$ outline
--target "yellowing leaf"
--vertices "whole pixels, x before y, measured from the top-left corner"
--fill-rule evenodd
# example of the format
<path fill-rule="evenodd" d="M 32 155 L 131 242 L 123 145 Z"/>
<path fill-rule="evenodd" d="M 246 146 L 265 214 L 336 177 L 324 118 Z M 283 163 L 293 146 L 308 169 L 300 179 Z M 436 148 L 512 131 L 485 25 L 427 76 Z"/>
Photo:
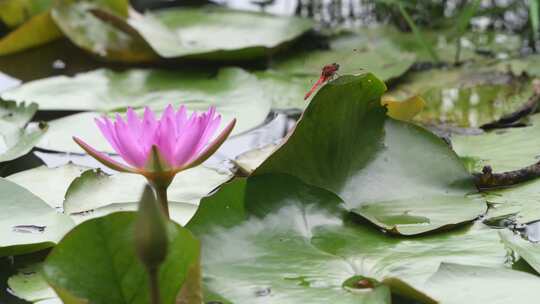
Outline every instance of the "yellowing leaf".
<path fill-rule="evenodd" d="M 63 36 L 56 24 L 52 19 L 49 11 L 46 12 L 42 13 L 35 16 L 15 30 L 11 32 L 0 40 L 0 56 L 13 53 L 41 45 L 59 38 Z"/>
<path fill-rule="evenodd" d="M 381 98 L 381 104 L 387 106 L 387 115 L 395 119 L 405 121 L 410 121 L 415 116 L 422 111 L 425 105 L 425 102 L 422 97 L 418 96 L 413 96 L 406 99 L 402 101 L 400 101 L 390 96 L 385 96 Z"/>

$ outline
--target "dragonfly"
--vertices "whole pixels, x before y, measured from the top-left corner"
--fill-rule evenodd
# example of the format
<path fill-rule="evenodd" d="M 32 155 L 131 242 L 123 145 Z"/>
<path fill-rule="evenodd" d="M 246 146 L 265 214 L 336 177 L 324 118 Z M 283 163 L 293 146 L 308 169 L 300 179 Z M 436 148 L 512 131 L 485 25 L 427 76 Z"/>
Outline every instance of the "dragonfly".
<path fill-rule="evenodd" d="M 332 64 L 325 65 L 322 69 L 321 76 L 307 93 L 304 98 L 304 100 L 307 100 L 313 93 L 316 89 L 329 80 L 334 77 L 334 76 L 339 69 L 340 65 L 336 63 L 332 63 Z"/>

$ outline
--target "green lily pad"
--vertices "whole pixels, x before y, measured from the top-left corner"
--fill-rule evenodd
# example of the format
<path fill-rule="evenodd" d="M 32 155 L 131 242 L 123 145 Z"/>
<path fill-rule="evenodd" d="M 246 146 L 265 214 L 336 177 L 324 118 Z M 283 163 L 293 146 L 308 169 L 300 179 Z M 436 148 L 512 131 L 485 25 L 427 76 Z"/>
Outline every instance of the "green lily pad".
<path fill-rule="evenodd" d="M 82 212 L 74 213 L 69 214 L 72 220 L 77 224 L 96 218 L 102 217 L 112 213 L 128 211 L 137 211 L 138 203 L 134 202 L 124 202 L 120 203 L 113 203 Z M 169 201 L 169 207 L 170 219 L 175 222 L 182 225 L 186 224 L 196 212 L 198 205 L 188 203 Z"/>
<path fill-rule="evenodd" d="M 88 213 L 96 213 L 101 214 L 108 209 L 111 211 L 115 210 L 114 206 L 131 210 L 136 206 L 132 204 L 139 199 L 147 182 L 144 177 L 134 174 L 120 173 L 112 175 L 106 174 L 99 170 L 88 170 L 74 180 L 65 193 L 64 208 L 64 213 L 75 216 Z M 184 225 L 195 211 L 200 199 L 232 177 L 231 172 L 221 172 L 202 166 L 179 172 L 168 189 L 168 199 L 172 202 L 183 202 L 175 209 L 185 210 L 174 218 Z M 110 206 L 104 210 L 99 208 Z M 128 203 L 125 207 L 122 203 Z"/>
<path fill-rule="evenodd" d="M 270 100 L 265 97 L 256 77 L 238 68 L 224 68 L 215 77 L 207 73 L 199 73 L 189 74 L 184 72 L 157 70 L 132 70 L 125 72 L 114 72 L 102 69 L 78 75 L 72 78 L 61 76 L 31 82 L 3 93 L 4 97 L 9 96 L 16 100 L 32 100 L 39 104 L 42 110 L 58 110 L 81 111 L 89 110 L 104 111 L 122 110 L 128 106 L 137 107 L 149 106 L 157 111 L 163 110 L 167 104 L 171 103 L 177 107 L 182 103 L 191 110 L 206 111 L 210 105 L 215 105 L 224 125 L 234 118 L 238 120 L 233 134 L 244 132 L 264 122 L 270 110 Z M 49 130 L 39 143 L 40 148 L 51 150 L 80 153 L 83 151 L 71 140 L 72 136 L 79 136 L 100 151 L 114 152 L 98 130 L 93 119 L 103 114 L 92 112 L 75 114 L 51 121 Z"/>
<path fill-rule="evenodd" d="M 356 73 L 362 70 L 371 72 L 381 79 L 386 80 L 400 76 L 408 70 L 416 60 L 415 55 L 402 50 L 399 47 L 387 40 L 383 42 L 374 42 L 358 34 L 348 33 L 350 34 L 344 34 L 330 40 L 330 49 L 318 51 L 302 52 L 276 62 L 272 67 L 276 70 L 298 75 L 309 75 L 316 79 L 321 73 L 322 67 L 335 62 L 340 64 L 339 73 L 347 74 Z"/>
<path fill-rule="evenodd" d="M 1 94 L 3 98 L 32 101 L 38 104 L 41 110 L 50 111 L 98 111 L 102 112 L 123 109 L 128 106 L 135 107 L 147 106 L 163 107 L 169 103 L 178 104 L 185 104 L 193 110 L 206 110 L 211 103 L 229 110 L 221 112 L 234 112 L 235 108 L 247 107 L 251 110 L 256 107 L 264 108 L 262 111 L 268 111 L 269 105 L 258 91 L 257 78 L 239 68 L 223 68 L 216 74 L 195 71 L 191 72 L 150 69 L 131 69 L 124 72 L 117 72 L 105 69 L 101 69 L 79 74 L 73 77 L 61 76 L 47 78 L 30 82 Z M 247 100 L 253 103 L 248 105 Z"/>
<path fill-rule="evenodd" d="M 149 303 L 149 294 L 146 270 L 138 260 L 133 242 L 136 214 L 131 212 L 121 212 L 88 221 L 78 226 L 65 236 L 62 240 L 52 251 L 47 258 L 43 267 L 43 273 L 47 281 L 65 302 L 76 303 L 82 303 L 89 302 L 98 304 L 123 303 Z M 198 242 L 188 230 L 170 222 L 168 227 L 169 241 L 169 252 L 159 271 L 159 282 L 161 297 L 164 303 L 174 303 L 183 285 L 193 278 L 187 276 L 188 271 L 194 267 L 198 267 L 200 246 Z"/>
<path fill-rule="evenodd" d="M 330 40 L 330 49 L 302 52 L 278 60 L 271 66 L 272 70 L 256 73 L 265 88 L 265 93 L 272 99 L 273 107 L 281 109 L 294 108 L 304 109 L 308 104 L 303 98 L 320 76 L 323 66 L 333 63 L 341 64 L 338 73 L 343 74 L 357 73 L 362 70 L 371 72 L 380 79 L 386 81 L 401 76 L 412 66 L 416 58 L 414 54 L 403 50 L 389 40 L 374 38 L 362 32 L 343 34 Z"/>
<path fill-rule="evenodd" d="M 44 201 L 50 206 L 62 211 L 64 198 L 66 191 L 73 180 L 81 175 L 81 173 L 88 169 L 87 167 L 83 167 L 72 164 L 68 164 L 55 168 L 50 168 L 43 166 L 28 170 L 22 171 L 7 177 L 7 179 L 25 188 Z"/>
<path fill-rule="evenodd" d="M 419 94 L 427 103 L 422 112 L 416 116 L 415 120 L 423 123 L 434 124 L 442 123 L 460 127 L 477 127 L 494 121 L 505 115 L 513 112 L 520 108 L 525 101 L 529 98 L 532 92 L 530 83 L 514 76 L 510 73 L 500 72 L 494 67 L 475 64 L 458 68 L 442 69 L 436 69 L 427 71 L 410 73 L 400 84 L 394 87 L 386 94 L 398 99 L 402 99 Z"/>
<path fill-rule="evenodd" d="M 266 55 L 271 51 L 293 40 L 312 28 L 314 24 L 311 20 L 293 17 L 281 17 L 265 14 L 234 10 L 211 6 L 199 8 L 184 8 L 160 10 L 152 13 L 148 12 L 143 16 L 131 16 L 127 21 L 146 41 L 159 55 L 166 58 L 183 57 L 217 60 L 248 60 Z"/>
<path fill-rule="evenodd" d="M 388 118 L 380 102 L 380 98 L 385 89 L 385 85 L 371 74 L 356 76 L 343 76 L 325 85 L 312 100 L 290 136 L 264 163 L 255 170 L 254 175 L 269 173 L 285 173 L 295 176 L 308 183 L 334 192 L 345 201 L 346 208 L 364 217 L 373 223 L 393 233 L 413 235 L 473 220 L 486 211 L 487 207 L 484 201 L 468 194 L 476 192 L 473 181 L 455 154 L 444 141 L 423 128 L 407 123 Z"/>
<path fill-rule="evenodd" d="M 537 179 L 506 188 L 486 191 L 484 194 L 485 199 L 490 203 L 490 207 L 486 217 L 487 222 L 499 219 L 511 218 L 511 220 L 517 223 L 522 224 L 530 223 L 535 221 L 540 220 L 540 206 L 538 203 L 540 199 L 540 181 Z"/>
<path fill-rule="evenodd" d="M 466 263 L 472 265 L 491 267 L 502 267 L 506 260 L 506 250 L 500 242 L 496 231 L 479 224 L 445 233 L 409 238 L 399 236 L 391 237 L 368 225 L 343 209 L 341 200 L 330 192 L 306 184 L 295 178 L 285 175 L 260 175 L 226 184 L 213 196 L 203 199 L 201 206 L 187 227 L 200 238 L 203 248 L 203 266 L 204 282 L 207 289 L 232 303 L 390 303 L 389 290 L 425 302 L 439 301 L 443 303 L 451 297 L 435 297 L 425 292 L 424 282 L 437 271 L 441 262 Z M 374 282 L 373 289 L 360 284 L 363 278 Z M 470 296 L 470 302 L 483 295 L 479 293 Z M 357 284 L 351 284 L 351 280 L 355 280 Z"/>
<path fill-rule="evenodd" d="M 500 130 L 495 130 L 478 135 L 456 135 L 452 137 L 452 146 L 458 155 L 468 162 L 470 172 L 481 172 L 483 167 L 487 165 L 491 166 L 494 172 L 503 172 L 517 170 L 531 165 L 537 162 L 540 155 L 540 142 L 534 139 L 540 136 L 540 115 L 534 115 L 530 117 L 531 125 L 523 128 L 508 128 Z"/>
<path fill-rule="evenodd" d="M 37 104 L 26 105 L 23 103 L 18 104 L 12 101 L 5 101 L 0 99 L 0 162 L 3 162 L 15 159 L 28 153 L 37 143 L 47 130 L 47 125 L 45 124 L 30 126 L 28 124 L 37 110 Z"/>
<path fill-rule="evenodd" d="M 127 15 L 127 1 L 123 0 L 120 1 L 122 5 L 115 10 L 109 5 L 108 0 L 100 1 L 73 1 L 62 0 L 59 4 L 54 7 L 51 12 L 52 17 L 62 32 L 66 36 L 75 44 L 79 47 L 89 52 L 94 53 L 110 60 L 129 62 L 141 62 L 154 61 L 159 58 L 146 43 L 143 39 L 134 34 L 118 28 L 112 23 L 97 17 L 106 14 L 118 15 L 120 17 Z"/>
<path fill-rule="evenodd" d="M 34 303 L 46 300 L 58 299 L 59 303 L 61 303 L 53 289 L 46 282 L 41 272 L 42 263 L 30 265 L 22 269 L 20 269 L 18 273 L 8 279 L 8 285 L 11 291 L 18 297 L 27 301 Z"/>
<path fill-rule="evenodd" d="M 53 246 L 67 231 L 73 227 L 74 223 L 69 217 L 59 213 L 42 200 L 27 190 L 10 181 L 0 178 L 0 215 L 0 256 L 15 255 L 27 253 L 36 251 Z"/>
<path fill-rule="evenodd" d="M 540 77 L 540 65 L 539 63 L 540 59 L 540 55 L 533 55 L 535 54 L 524 57 L 507 60 L 501 62 L 496 65 L 501 71 L 511 72 L 515 75 L 527 74 L 528 76 L 535 77 Z"/>
<path fill-rule="evenodd" d="M 508 230 L 504 230 L 499 233 L 501 238 L 504 243 L 520 257 L 524 259 L 539 275 L 540 273 L 540 244 L 530 242 L 524 239 L 519 235 L 517 235 Z"/>
<path fill-rule="evenodd" d="M 537 291 L 540 287 L 540 278 L 534 275 L 528 273 L 502 268 L 495 268 L 449 263 L 442 263 L 438 271 L 427 281 L 426 286 L 430 293 L 440 298 L 445 298 L 444 303 L 454 304 L 469 303 L 530 303 L 531 299 L 535 299 L 537 295 Z"/>

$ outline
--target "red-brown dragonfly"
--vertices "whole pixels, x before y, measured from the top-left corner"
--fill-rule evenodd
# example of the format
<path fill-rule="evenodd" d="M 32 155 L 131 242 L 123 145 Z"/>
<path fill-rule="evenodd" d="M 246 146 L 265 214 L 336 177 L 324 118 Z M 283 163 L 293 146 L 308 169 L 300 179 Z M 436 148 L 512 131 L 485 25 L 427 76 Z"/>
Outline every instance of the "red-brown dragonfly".
<path fill-rule="evenodd" d="M 332 63 L 332 64 L 325 65 L 322 70 L 320 78 L 317 81 L 312 87 L 306 95 L 305 94 L 304 100 L 307 100 L 317 88 L 332 78 L 336 73 L 339 69 L 340 65 L 336 63 Z"/>

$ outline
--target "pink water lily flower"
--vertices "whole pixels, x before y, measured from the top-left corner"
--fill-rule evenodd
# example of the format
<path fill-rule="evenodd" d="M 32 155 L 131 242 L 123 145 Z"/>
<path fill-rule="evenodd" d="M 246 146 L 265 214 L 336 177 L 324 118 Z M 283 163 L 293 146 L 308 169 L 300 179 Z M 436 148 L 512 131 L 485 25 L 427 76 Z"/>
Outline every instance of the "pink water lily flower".
<path fill-rule="evenodd" d="M 126 164 L 116 161 L 104 153 L 98 151 L 77 137 L 73 138 L 84 150 L 105 165 L 115 170 L 123 172 L 139 173 L 154 181 L 161 179 L 169 183 L 177 172 L 199 165 L 213 154 L 222 144 L 231 132 L 235 124 L 235 119 L 230 122 L 219 135 L 214 136 L 220 125 L 221 116 L 216 114 L 215 107 L 211 107 L 207 112 L 199 114 L 195 112 L 188 116 L 185 106 L 181 106 L 176 113 L 172 105 L 168 105 L 160 119 L 156 119 L 155 114 L 147 107 L 144 112 L 143 117 L 139 117 L 132 108 L 128 108 L 126 121 L 117 113 L 115 122 L 106 117 L 96 120 L 99 129 L 115 151 L 122 157 Z"/>

